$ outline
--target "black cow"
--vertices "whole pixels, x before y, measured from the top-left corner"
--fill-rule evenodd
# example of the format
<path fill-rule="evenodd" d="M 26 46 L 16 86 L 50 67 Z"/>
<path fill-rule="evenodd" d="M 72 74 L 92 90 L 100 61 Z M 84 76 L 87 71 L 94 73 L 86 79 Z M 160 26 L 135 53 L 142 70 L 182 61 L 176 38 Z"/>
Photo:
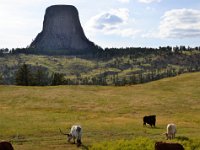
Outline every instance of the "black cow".
<path fill-rule="evenodd" d="M 155 128 L 156 120 L 156 115 L 151 115 L 149 116 L 144 116 L 143 119 L 143 125 L 147 126 L 145 125 L 148 124 L 152 127 L 153 125 Z"/>
<path fill-rule="evenodd" d="M 183 146 L 181 144 L 177 143 L 170 143 L 160 142 L 156 142 L 155 145 L 155 150 L 184 150 Z"/>

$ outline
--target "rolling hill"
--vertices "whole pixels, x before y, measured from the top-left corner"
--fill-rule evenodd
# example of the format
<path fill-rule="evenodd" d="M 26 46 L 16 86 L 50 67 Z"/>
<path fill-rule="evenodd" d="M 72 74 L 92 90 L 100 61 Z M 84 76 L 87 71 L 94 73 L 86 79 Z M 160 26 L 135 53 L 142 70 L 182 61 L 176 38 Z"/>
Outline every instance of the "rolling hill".
<path fill-rule="evenodd" d="M 0 86 L 0 140 L 11 140 L 16 150 L 31 150 L 38 149 L 42 150 L 53 149 L 57 150 L 72 149 L 78 149 L 75 145 L 66 143 L 66 138 L 59 133 L 59 128 L 67 132 L 72 124 L 81 124 L 83 128 L 83 145 L 82 149 L 106 149 L 110 147 L 124 145 L 125 150 L 126 145 L 147 143 L 147 148 L 143 145 L 145 149 L 151 149 L 155 141 L 165 141 L 165 137 L 161 134 L 165 132 L 167 123 L 175 122 L 177 125 L 178 130 L 177 137 L 173 142 L 178 142 L 183 144 L 186 150 L 194 149 L 196 150 L 200 149 L 200 105 L 199 101 L 200 97 L 200 73 L 190 73 L 149 83 L 130 86 L 117 87 L 115 86 L 50 86 L 40 87 L 6 86 L 4 85 Z M 147 127 L 143 127 L 142 116 L 156 113 L 157 117 L 156 128 Z"/>
<path fill-rule="evenodd" d="M 63 74 L 65 81 L 59 84 L 82 85 L 126 85 L 144 83 L 168 77 L 175 76 L 183 73 L 200 71 L 200 55 L 199 51 L 193 50 L 188 50 L 177 52 L 172 52 L 168 50 L 157 49 L 153 50 L 147 49 L 113 49 L 115 50 L 109 49 L 111 50 L 107 50 L 98 56 L 91 57 L 91 56 L 83 57 L 85 56 L 55 56 L 24 54 L 10 54 L 4 55 L 0 57 L 0 84 L 16 84 L 16 72 L 20 69 L 23 64 L 28 64 L 29 70 L 33 70 L 31 76 L 33 76 L 34 72 L 37 72 L 37 69 L 42 70 L 49 81 L 46 85 L 51 85 L 52 77 L 51 79 L 53 73 Z"/>

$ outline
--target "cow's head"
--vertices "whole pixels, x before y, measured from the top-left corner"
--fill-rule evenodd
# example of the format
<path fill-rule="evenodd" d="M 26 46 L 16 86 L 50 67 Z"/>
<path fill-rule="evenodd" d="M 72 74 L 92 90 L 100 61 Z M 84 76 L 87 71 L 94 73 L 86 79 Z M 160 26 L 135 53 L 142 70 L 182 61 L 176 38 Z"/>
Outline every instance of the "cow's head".
<path fill-rule="evenodd" d="M 168 140 L 168 133 L 166 132 L 162 134 L 165 135 L 167 140 Z"/>
<path fill-rule="evenodd" d="M 72 134 L 68 133 L 70 134 L 66 134 L 68 138 L 68 143 L 72 138 Z"/>

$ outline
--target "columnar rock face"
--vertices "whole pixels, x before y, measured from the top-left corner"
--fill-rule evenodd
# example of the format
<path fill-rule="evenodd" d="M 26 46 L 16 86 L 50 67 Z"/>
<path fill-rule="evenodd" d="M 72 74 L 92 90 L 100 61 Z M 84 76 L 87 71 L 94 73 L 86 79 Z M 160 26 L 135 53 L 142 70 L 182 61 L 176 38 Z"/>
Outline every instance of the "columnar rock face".
<path fill-rule="evenodd" d="M 87 39 L 81 26 L 77 9 L 73 6 L 69 5 L 54 5 L 47 8 L 46 11 L 43 24 L 43 28 L 42 32 L 38 34 L 34 41 L 31 43 L 30 48 L 31 48 L 43 51 L 48 50 L 59 50 L 82 51 L 90 49 L 92 49 L 95 47 L 94 44 Z"/>

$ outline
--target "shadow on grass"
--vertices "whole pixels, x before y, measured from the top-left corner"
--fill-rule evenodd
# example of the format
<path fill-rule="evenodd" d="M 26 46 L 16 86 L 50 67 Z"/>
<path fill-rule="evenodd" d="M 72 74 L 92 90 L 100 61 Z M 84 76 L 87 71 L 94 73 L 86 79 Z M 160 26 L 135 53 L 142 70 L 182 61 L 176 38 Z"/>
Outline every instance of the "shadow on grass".
<path fill-rule="evenodd" d="M 180 141 L 188 141 L 190 139 L 188 137 L 184 136 L 178 136 L 174 139 L 176 139 Z"/>
<path fill-rule="evenodd" d="M 157 127 L 159 126 L 152 127 L 148 125 L 149 126 L 143 126 L 144 128 L 153 129 L 164 129 L 161 127 Z"/>
<path fill-rule="evenodd" d="M 82 150 L 89 150 L 89 146 L 85 145 L 81 145 Z"/>

